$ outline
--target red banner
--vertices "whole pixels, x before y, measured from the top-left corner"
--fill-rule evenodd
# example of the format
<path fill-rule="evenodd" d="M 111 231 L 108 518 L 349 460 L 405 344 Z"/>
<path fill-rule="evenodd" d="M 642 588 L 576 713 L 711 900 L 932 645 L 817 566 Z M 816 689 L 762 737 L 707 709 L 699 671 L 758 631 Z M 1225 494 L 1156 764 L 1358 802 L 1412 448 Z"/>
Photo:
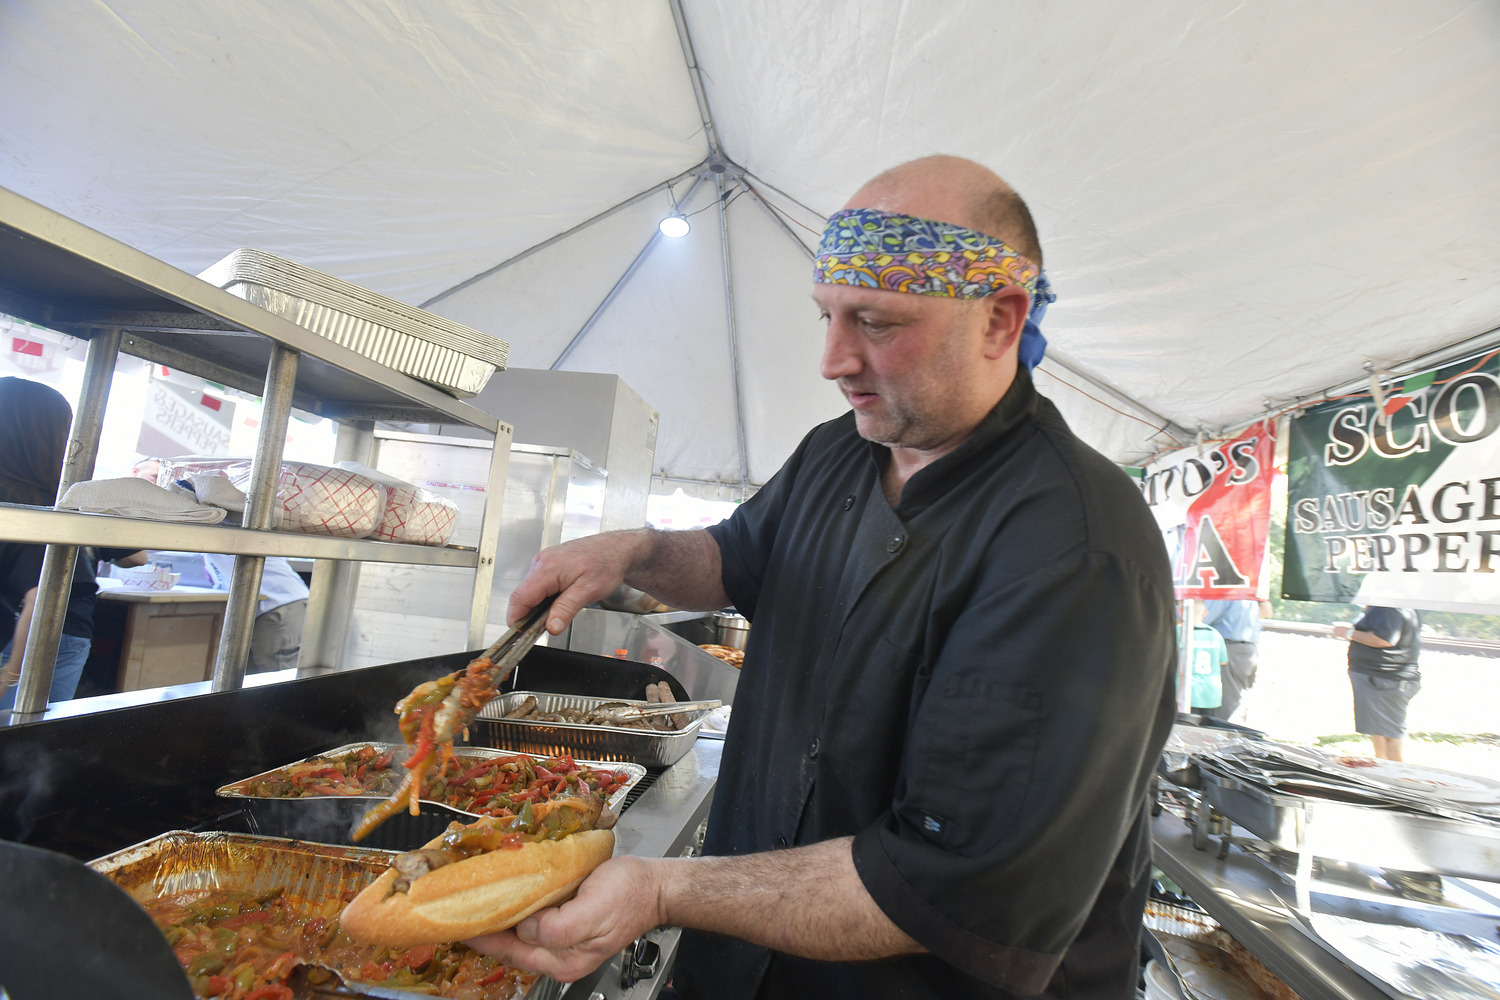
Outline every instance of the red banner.
<path fill-rule="evenodd" d="M 1268 421 L 1253 425 L 1234 439 L 1176 451 L 1145 467 L 1140 487 L 1161 528 L 1172 562 L 1178 598 L 1252 600 L 1265 596 L 1266 587 L 1262 577 L 1268 535 L 1275 441 L 1274 425 Z"/>

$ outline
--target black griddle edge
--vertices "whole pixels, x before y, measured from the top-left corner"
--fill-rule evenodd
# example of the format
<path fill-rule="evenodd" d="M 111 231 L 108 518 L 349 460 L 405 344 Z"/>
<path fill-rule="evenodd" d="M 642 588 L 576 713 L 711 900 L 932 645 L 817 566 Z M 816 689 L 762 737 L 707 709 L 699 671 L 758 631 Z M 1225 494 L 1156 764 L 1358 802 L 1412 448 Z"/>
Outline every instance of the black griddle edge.
<path fill-rule="evenodd" d="M 346 743 L 365 740 L 400 742 L 393 708 L 416 684 L 465 667 L 474 651 L 307 677 L 267 686 L 152 703 L 140 706 L 0 728 L 0 839 L 41 847 L 88 861 L 173 829 L 219 829 L 237 806 L 214 795 L 215 788 Z M 647 683 L 666 679 L 679 700 L 689 697 L 678 681 L 665 672 L 645 664 L 538 646 L 523 659 L 521 672 L 528 689 L 613 698 L 640 698 Z"/>

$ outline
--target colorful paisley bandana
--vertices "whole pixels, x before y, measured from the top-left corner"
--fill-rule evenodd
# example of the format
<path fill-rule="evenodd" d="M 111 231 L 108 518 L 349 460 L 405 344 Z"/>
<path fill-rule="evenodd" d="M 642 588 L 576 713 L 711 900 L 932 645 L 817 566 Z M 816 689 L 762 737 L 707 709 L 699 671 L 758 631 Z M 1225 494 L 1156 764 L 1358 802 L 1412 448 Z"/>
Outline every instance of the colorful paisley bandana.
<path fill-rule="evenodd" d="M 1034 263 L 1001 240 L 965 227 L 934 220 L 867 209 L 839 211 L 828 221 L 815 261 L 815 282 L 845 284 L 899 292 L 969 299 L 985 297 L 1010 284 L 1024 288 L 1032 299 L 1020 346 L 1020 361 L 1030 371 L 1042 358 L 1047 344 L 1038 327 L 1047 306 L 1056 299 L 1045 274 Z"/>

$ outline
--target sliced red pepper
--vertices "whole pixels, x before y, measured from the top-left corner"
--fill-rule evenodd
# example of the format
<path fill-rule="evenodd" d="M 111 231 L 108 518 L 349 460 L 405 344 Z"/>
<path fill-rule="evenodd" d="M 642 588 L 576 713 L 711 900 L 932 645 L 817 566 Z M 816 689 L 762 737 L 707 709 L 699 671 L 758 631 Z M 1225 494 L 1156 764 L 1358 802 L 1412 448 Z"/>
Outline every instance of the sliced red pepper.
<path fill-rule="evenodd" d="M 431 945 L 425 945 L 416 947 L 407 952 L 403 960 L 407 967 L 415 971 L 428 964 L 432 959 L 435 953 L 435 947 Z"/>
<path fill-rule="evenodd" d="M 208 996 L 218 996 L 227 992 L 234 986 L 233 981 L 228 977 L 220 975 L 213 975 L 209 977 L 208 986 L 204 993 Z"/>
<path fill-rule="evenodd" d="M 493 762 L 484 762 L 464 772 L 459 778 L 460 781 L 468 781 L 483 775 L 493 767 Z"/>
<path fill-rule="evenodd" d="M 502 965 L 497 967 L 494 971 L 487 976 L 479 980 L 479 985 L 490 985 L 501 981 L 508 975 L 510 970 L 506 966 Z"/>
<path fill-rule="evenodd" d="M 253 923 L 267 923 L 271 921 L 271 915 L 268 911 L 258 910 L 240 914 L 222 921 L 220 926 L 234 928 Z"/>

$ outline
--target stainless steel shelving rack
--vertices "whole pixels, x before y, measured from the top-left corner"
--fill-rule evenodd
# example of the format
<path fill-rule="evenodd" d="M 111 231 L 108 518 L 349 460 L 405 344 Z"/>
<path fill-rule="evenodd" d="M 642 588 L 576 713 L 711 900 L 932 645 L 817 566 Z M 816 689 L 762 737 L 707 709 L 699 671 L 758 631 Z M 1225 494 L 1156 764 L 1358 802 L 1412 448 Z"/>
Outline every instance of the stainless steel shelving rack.
<path fill-rule="evenodd" d="M 317 559 L 303 649 L 322 650 L 333 645 L 337 597 L 349 587 L 345 568 L 358 560 L 475 568 L 468 647 L 482 647 L 513 427 L 439 390 L 372 361 L 176 268 L 0 187 L 0 311 L 89 341 L 85 375 L 59 491 L 92 477 L 115 360 L 121 352 L 261 396 L 264 407 L 242 528 L 190 525 L 0 504 L 0 540 L 48 543 L 12 721 L 32 721 L 45 709 L 78 545 L 185 549 L 237 555 L 213 679 L 214 691 L 241 687 L 265 556 L 299 556 Z M 340 448 L 357 458 L 357 440 L 376 419 L 469 425 L 494 435 L 495 444 L 478 549 L 441 548 L 268 531 L 289 413 L 293 407 L 340 422 Z"/>

